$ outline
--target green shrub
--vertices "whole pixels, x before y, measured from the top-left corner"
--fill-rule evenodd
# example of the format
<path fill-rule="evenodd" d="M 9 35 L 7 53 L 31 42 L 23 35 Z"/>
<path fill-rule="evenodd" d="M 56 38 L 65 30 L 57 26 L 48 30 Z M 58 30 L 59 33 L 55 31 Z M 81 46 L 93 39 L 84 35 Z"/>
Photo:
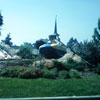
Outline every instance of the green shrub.
<path fill-rule="evenodd" d="M 80 61 L 82 62 L 77 62 L 77 67 L 75 68 L 79 71 L 84 71 L 85 68 L 87 68 L 87 65 L 85 61 Z"/>
<path fill-rule="evenodd" d="M 73 78 L 81 78 L 81 76 L 79 72 L 75 69 L 71 69 L 69 73 L 70 77 Z"/>
<path fill-rule="evenodd" d="M 30 59 L 34 58 L 33 53 L 32 55 L 32 50 L 33 50 L 32 46 L 28 45 L 24 45 L 26 44 L 22 45 L 21 46 L 18 53 L 16 54 L 19 56 L 24 59 Z"/>
<path fill-rule="evenodd" d="M 65 79 L 68 78 L 70 78 L 69 72 L 64 70 L 60 71 L 59 70 L 58 77 Z"/>
<path fill-rule="evenodd" d="M 1 69 L 0 73 L 0 77 L 3 77 L 1 76 L 6 77 L 8 76 L 8 70 L 6 69 Z"/>
<path fill-rule="evenodd" d="M 75 61 L 71 58 L 69 58 L 67 62 L 64 64 L 65 66 L 68 70 L 72 69 L 76 69 L 80 71 L 83 71 L 85 67 L 85 62 L 84 61 L 78 62 Z"/>
<path fill-rule="evenodd" d="M 24 67 L 22 66 L 9 66 L 11 67 L 1 69 L 0 74 L 0 76 L 9 77 L 18 77 L 19 73 L 23 71 L 24 69 Z"/>
<path fill-rule="evenodd" d="M 98 64 L 96 71 L 100 76 L 100 64 Z"/>
<path fill-rule="evenodd" d="M 2 69 L 0 72 L 0 76 L 8 77 L 12 77 L 13 79 L 13 77 L 20 78 L 34 78 L 39 77 L 37 75 L 41 74 L 39 72 L 35 72 L 35 69 L 31 67 L 17 66 L 10 66 L 10 67 Z"/>
<path fill-rule="evenodd" d="M 18 77 L 20 73 L 24 71 L 24 69 L 25 71 L 24 66 L 11 66 L 13 67 L 9 67 L 8 70 L 8 77 Z"/>
<path fill-rule="evenodd" d="M 68 70 L 66 66 L 65 68 L 65 65 L 63 63 L 56 61 L 54 61 L 54 67 L 57 68 L 58 72 L 60 70 L 65 70 L 63 69 Z"/>
<path fill-rule="evenodd" d="M 55 68 L 48 70 L 50 69 L 44 68 L 46 69 L 42 69 L 42 77 L 45 78 L 52 78 L 50 79 L 56 78 L 57 74 L 57 69 Z"/>
<path fill-rule="evenodd" d="M 33 69 L 34 68 L 25 68 L 24 71 L 19 73 L 18 77 L 21 78 L 30 78 L 28 79 L 33 78 L 37 78 L 37 75 Z"/>

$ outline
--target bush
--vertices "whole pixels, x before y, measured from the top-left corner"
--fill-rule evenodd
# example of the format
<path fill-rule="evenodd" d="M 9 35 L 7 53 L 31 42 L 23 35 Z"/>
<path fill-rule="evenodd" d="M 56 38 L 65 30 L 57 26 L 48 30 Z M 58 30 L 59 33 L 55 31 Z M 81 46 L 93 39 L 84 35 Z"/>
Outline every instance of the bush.
<path fill-rule="evenodd" d="M 8 75 L 8 73 L 7 69 L 1 69 L 0 73 L 0 77 L 4 76 L 5 77 L 9 76 Z"/>
<path fill-rule="evenodd" d="M 37 74 L 35 72 L 33 68 L 25 68 L 23 72 L 19 73 L 18 77 L 21 78 L 28 78 L 32 79 L 33 78 L 37 78 Z"/>
<path fill-rule="evenodd" d="M 76 70 L 75 69 L 71 69 L 69 73 L 70 77 L 73 78 L 81 78 L 81 77 L 80 73 Z"/>
<path fill-rule="evenodd" d="M 21 78 L 35 78 L 39 77 L 41 73 L 40 74 L 39 70 L 34 69 L 36 68 L 31 67 L 17 66 L 10 66 L 9 68 L 5 68 L 0 71 L 0 76 L 9 77 L 14 78 L 12 77 Z"/>
<path fill-rule="evenodd" d="M 70 78 L 69 72 L 64 70 L 60 71 L 59 70 L 58 77 L 65 79 L 68 78 Z"/>
<path fill-rule="evenodd" d="M 30 59 L 34 58 L 33 53 L 32 55 L 32 50 L 33 50 L 32 46 L 28 45 L 24 45 L 26 44 L 22 45 L 21 46 L 19 52 L 16 54 L 19 56 L 23 59 Z"/>
<path fill-rule="evenodd" d="M 18 66 L 16 67 L 10 67 L 6 70 L 8 70 L 8 77 L 18 77 L 19 73 L 21 70 L 22 69 L 18 68 Z"/>
<path fill-rule="evenodd" d="M 66 66 L 65 68 L 65 65 L 63 63 L 56 61 L 54 61 L 54 67 L 57 68 L 58 72 L 60 70 L 65 70 L 63 69 L 68 70 Z"/>
<path fill-rule="evenodd" d="M 11 67 L 1 69 L 0 74 L 0 76 L 9 77 L 18 77 L 19 73 L 23 71 L 24 69 L 24 67 L 22 66 L 9 66 Z"/>
<path fill-rule="evenodd" d="M 69 70 L 72 69 L 76 69 L 80 71 L 83 71 L 84 70 L 86 66 L 84 61 L 78 62 L 75 61 L 71 58 L 67 59 L 69 60 L 63 65 Z"/>
<path fill-rule="evenodd" d="M 100 64 L 98 64 L 96 72 L 100 75 Z"/>
<path fill-rule="evenodd" d="M 45 78 L 56 78 L 57 74 L 57 70 L 58 69 L 54 68 L 50 70 L 46 68 L 44 69 L 42 69 L 42 77 Z"/>

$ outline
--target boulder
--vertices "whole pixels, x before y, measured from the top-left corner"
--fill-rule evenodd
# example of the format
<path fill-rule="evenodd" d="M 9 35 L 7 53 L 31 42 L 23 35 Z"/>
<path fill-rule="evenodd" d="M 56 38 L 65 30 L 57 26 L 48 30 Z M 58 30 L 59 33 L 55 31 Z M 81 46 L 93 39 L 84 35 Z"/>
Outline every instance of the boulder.
<path fill-rule="evenodd" d="M 57 61 L 61 63 L 67 63 L 68 59 L 71 58 L 75 61 L 77 62 L 81 62 L 81 57 L 75 54 L 74 56 L 72 53 L 68 53 L 66 54 L 62 57 L 58 59 L 45 59 L 34 61 L 32 66 L 37 67 L 43 68 L 44 67 L 48 67 L 46 68 L 51 69 L 55 67 L 55 61 Z"/>
<path fill-rule="evenodd" d="M 37 67 L 39 67 L 41 65 L 41 61 L 39 59 L 38 61 L 34 61 L 32 66 Z"/>
<path fill-rule="evenodd" d="M 75 54 L 72 59 L 77 62 L 81 62 L 82 61 L 81 57 Z"/>
<path fill-rule="evenodd" d="M 65 63 L 69 60 L 68 59 L 72 58 L 73 60 L 77 62 L 81 62 L 82 58 L 81 60 L 81 57 L 75 54 L 71 53 L 67 53 L 62 57 L 57 60 L 58 61 L 64 63 Z"/>
<path fill-rule="evenodd" d="M 40 60 L 34 61 L 32 66 L 37 67 L 41 67 L 41 68 L 45 67 L 49 68 L 49 69 L 54 67 L 54 59 L 44 59 Z"/>
<path fill-rule="evenodd" d="M 54 60 L 53 59 L 49 60 L 47 58 L 44 62 L 44 67 L 50 68 L 49 69 L 54 67 Z"/>

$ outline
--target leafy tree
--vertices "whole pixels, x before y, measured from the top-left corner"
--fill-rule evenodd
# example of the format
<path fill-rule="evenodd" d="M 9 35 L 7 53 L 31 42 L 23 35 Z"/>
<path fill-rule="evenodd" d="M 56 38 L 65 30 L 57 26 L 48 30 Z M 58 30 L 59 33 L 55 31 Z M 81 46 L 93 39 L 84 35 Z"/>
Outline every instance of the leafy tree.
<path fill-rule="evenodd" d="M 9 35 L 8 33 L 4 41 L 3 39 L 2 42 L 10 46 L 11 47 L 13 43 L 11 41 L 10 32 Z"/>
<path fill-rule="evenodd" d="M 23 59 L 32 59 L 33 58 L 33 54 L 32 53 L 33 47 L 32 46 L 25 43 L 26 44 L 21 45 L 18 53 L 16 54 L 19 56 Z"/>

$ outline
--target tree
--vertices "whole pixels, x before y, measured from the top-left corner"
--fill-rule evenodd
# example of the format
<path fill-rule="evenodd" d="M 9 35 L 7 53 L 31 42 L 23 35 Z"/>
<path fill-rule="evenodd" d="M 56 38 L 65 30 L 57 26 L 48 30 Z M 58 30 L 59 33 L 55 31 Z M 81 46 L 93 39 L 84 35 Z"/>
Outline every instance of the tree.
<path fill-rule="evenodd" d="M 92 37 L 94 38 L 90 41 L 87 41 L 87 40 L 83 42 L 81 42 L 77 45 L 78 46 L 74 45 L 78 43 L 76 42 L 75 41 L 72 37 L 70 40 L 67 45 L 72 49 L 73 52 L 74 50 L 74 53 L 79 55 L 80 56 L 90 64 L 96 66 L 99 64 L 100 64 L 100 17 L 98 20 L 98 27 L 94 29 L 94 33 Z"/>
<path fill-rule="evenodd" d="M 83 42 L 78 43 L 75 39 L 71 38 L 67 44 L 67 45 L 74 53 L 80 55 L 78 56 L 82 56 L 80 57 L 87 61 L 90 65 L 94 65 L 91 67 L 96 66 L 99 64 L 100 64 L 100 17 L 98 20 L 98 24 L 97 28 L 94 29 L 94 33 L 92 37 L 94 38 L 90 41 L 87 41 L 87 40 Z"/>
<path fill-rule="evenodd" d="M 94 29 L 94 35 L 92 36 L 93 38 L 93 42 L 94 40 L 95 45 L 100 47 L 100 17 L 98 20 L 98 27 Z"/>
<path fill-rule="evenodd" d="M 24 44 L 20 46 L 19 52 L 16 54 L 19 56 L 23 59 L 32 59 L 33 57 L 33 52 L 32 54 L 33 48 L 32 46 L 27 44 L 28 43 L 24 43 Z"/>
<path fill-rule="evenodd" d="M 100 17 L 98 20 L 98 24 L 97 28 L 94 29 L 94 33 L 92 37 L 93 37 L 93 42 L 96 49 L 96 52 L 94 53 L 98 54 L 96 56 L 95 62 L 96 60 L 96 65 L 99 64 L 100 64 Z"/>
<path fill-rule="evenodd" d="M 77 47 L 79 44 L 76 38 L 75 40 L 72 36 L 67 44 L 67 47 L 70 48 L 73 53 L 75 53 L 77 51 Z"/>
<path fill-rule="evenodd" d="M 98 59 L 99 57 L 99 52 L 98 48 L 92 40 L 90 41 L 85 40 L 85 41 L 78 43 L 77 40 L 76 40 L 72 38 L 71 38 L 68 43 L 67 46 L 68 47 L 70 48 L 73 53 L 78 55 L 83 59 L 88 62 L 88 63 L 91 67 L 95 67 L 93 66 L 98 65 L 98 63 L 100 60 Z"/>
<path fill-rule="evenodd" d="M 100 17 L 98 20 L 98 28 L 100 31 Z"/>
<path fill-rule="evenodd" d="M 0 26 L 4 25 L 3 24 L 3 16 L 1 15 L 1 11 L 0 14 Z M 1 36 L 1 31 L 0 33 Z M 1 30 L 1 27 L 0 29 Z"/>
<path fill-rule="evenodd" d="M 46 43 L 47 43 L 48 40 L 46 39 L 39 39 L 41 40 L 37 40 L 34 45 L 38 50 L 40 46 Z"/>
<path fill-rule="evenodd" d="M 11 47 L 13 43 L 11 41 L 10 32 L 9 35 L 8 33 L 4 41 L 3 39 L 2 42 L 10 46 Z"/>
<path fill-rule="evenodd" d="M 97 28 L 95 28 L 94 31 L 93 39 L 94 43 L 98 46 L 100 45 L 100 34 Z"/>
<path fill-rule="evenodd" d="M 1 15 L 1 11 L 0 14 L 0 26 L 4 25 L 3 24 L 3 16 Z"/>
<path fill-rule="evenodd" d="M 89 43 L 86 39 L 86 41 L 79 43 L 78 48 L 77 46 L 77 51 L 75 53 L 82 57 L 83 59 L 87 61 L 90 65 L 94 65 L 94 66 L 98 64 L 99 60 L 98 59 L 98 50 L 93 41 L 89 41 Z"/>

